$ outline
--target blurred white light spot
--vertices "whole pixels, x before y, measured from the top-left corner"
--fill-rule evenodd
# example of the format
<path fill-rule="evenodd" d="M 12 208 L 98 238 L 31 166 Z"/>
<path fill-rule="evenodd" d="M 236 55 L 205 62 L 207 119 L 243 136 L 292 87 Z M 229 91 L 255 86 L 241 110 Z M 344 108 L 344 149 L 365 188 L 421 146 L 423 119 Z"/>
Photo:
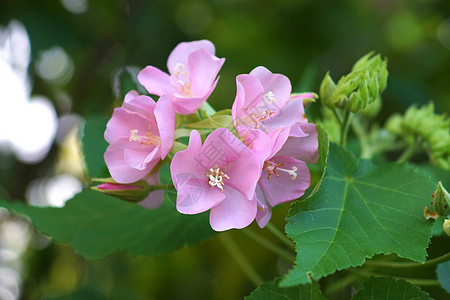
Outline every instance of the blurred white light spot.
<path fill-rule="evenodd" d="M 88 5 L 87 4 L 87 0 L 60 0 L 61 4 L 69 11 L 73 13 L 78 14 L 85 13 L 87 10 Z"/>
<path fill-rule="evenodd" d="M 56 134 L 57 118 L 55 110 L 51 102 L 45 98 L 41 97 L 35 97 L 30 100 L 28 84 L 28 77 L 27 72 L 30 56 L 30 43 L 25 28 L 18 21 L 12 21 L 6 29 L 0 28 L 0 151 L 6 154 L 14 152 L 19 159 L 27 163 L 34 163 L 44 158 L 48 151 Z"/>
<path fill-rule="evenodd" d="M 76 194 L 82 190 L 82 185 L 80 181 L 75 177 L 67 174 L 63 174 L 56 177 L 52 178 L 48 184 L 46 192 L 50 206 L 60 207 L 64 206 L 65 202 L 70 199 Z"/>
<path fill-rule="evenodd" d="M 61 47 L 55 46 L 38 54 L 38 61 L 36 63 L 36 70 L 39 76 L 46 80 L 50 81 L 57 84 L 64 84 L 68 82 L 72 77 L 74 69 L 73 63 L 71 59 L 67 53 Z"/>
<path fill-rule="evenodd" d="M 200 1 L 189 1 L 185 2 L 182 2 L 177 6 L 175 16 L 175 20 L 180 30 L 188 34 L 196 34 L 200 33 L 206 29 L 210 25 L 212 18 L 212 11 L 210 6 L 206 2 Z"/>
<path fill-rule="evenodd" d="M 440 43 L 448 50 L 450 50 L 450 18 L 447 18 L 441 22 L 437 30 L 437 36 Z"/>
<path fill-rule="evenodd" d="M 51 178 L 39 179 L 32 182 L 27 189 L 26 196 L 29 203 L 36 206 L 51 206 L 60 207 L 64 206 L 65 202 L 70 199 L 76 194 L 82 190 L 82 184 L 77 177 L 67 174 L 62 174 Z"/>
<path fill-rule="evenodd" d="M 28 68 L 30 61 L 31 45 L 25 27 L 19 22 L 14 20 L 9 23 L 7 28 L 0 27 L 0 59 L 7 63 L 20 80 L 25 86 L 26 93 L 30 93 L 30 87 L 28 81 Z"/>
<path fill-rule="evenodd" d="M 15 113 L 18 115 L 14 127 L 10 127 L 10 130 L 14 131 L 14 141 L 16 148 L 16 152 L 19 159 L 25 162 L 36 162 L 42 160 L 46 155 L 55 137 L 58 120 L 52 103 L 47 99 L 43 97 L 33 97 L 28 105 L 24 105 L 20 111 Z"/>
<path fill-rule="evenodd" d="M 0 242 L 3 248 L 7 248 L 12 250 L 19 254 L 19 255 L 24 252 L 26 248 L 30 238 L 30 228 L 28 224 L 22 221 L 14 220 L 7 220 L 2 223 L 0 230 Z"/>
<path fill-rule="evenodd" d="M 7 267 L 0 267 L 0 282 L 1 286 L 5 287 L 15 295 L 18 295 L 19 291 L 19 283 L 21 282 L 21 278 L 18 272 L 15 270 L 11 268 Z"/>
<path fill-rule="evenodd" d="M 0 299 L 5 300 L 14 300 L 18 299 L 14 293 L 8 289 L 0 286 Z"/>
<path fill-rule="evenodd" d="M 4 262 L 13 262 L 19 259 L 19 254 L 11 249 L 1 248 L 0 251 L 0 260 Z"/>

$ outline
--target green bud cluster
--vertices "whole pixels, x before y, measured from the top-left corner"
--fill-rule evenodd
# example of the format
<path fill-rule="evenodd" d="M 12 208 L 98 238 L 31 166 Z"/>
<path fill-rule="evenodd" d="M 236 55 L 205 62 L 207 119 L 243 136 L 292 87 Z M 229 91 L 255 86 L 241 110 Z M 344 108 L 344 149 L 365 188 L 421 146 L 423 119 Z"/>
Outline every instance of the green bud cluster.
<path fill-rule="evenodd" d="M 320 97 L 323 103 L 328 107 L 332 109 L 336 108 L 345 109 L 355 113 L 364 109 L 372 103 L 379 100 L 381 92 L 386 88 L 388 74 L 387 67 L 387 60 L 382 59 L 379 54 L 374 56 L 372 51 L 357 61 L 353 67 L 351 72 L 342 77 L 336 85 L 328 72 L 320 85 Z M 377 113 L 376 104 L 373 111 Z"/>
<path fill-rule="evenodd" d="M 421 145 L 424 147 L 430 157 L 431 162 L 439 167 L 446 169 L 450 169 L 450 119 L 444 114 L 440 115 L 434 114 L 434 106 L 431 101 L 430 104 L 420 107 L 413 106 L 409 107 L 403 116 L 397 114 L 393 115 L 387 120 L 386 125 L 388 131 L 402 138 L 407 144 L 411 145 L 415 143 L 418 138 L 422 141 Z"/>

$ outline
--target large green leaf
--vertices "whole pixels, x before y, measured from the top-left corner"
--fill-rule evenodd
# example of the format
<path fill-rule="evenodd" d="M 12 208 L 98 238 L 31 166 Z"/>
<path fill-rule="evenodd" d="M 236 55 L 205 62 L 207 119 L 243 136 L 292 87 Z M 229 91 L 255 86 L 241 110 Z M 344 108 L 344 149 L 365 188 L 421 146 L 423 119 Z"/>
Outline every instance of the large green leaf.
<path fill-rule="evenodd" d="M 401 257 L 421 262 L 425 260 L 427 247 L 431 233 L 431 222 L 426 221 L 423 215 L 423 208 L 434 189 L 434 185 L 427 176 L 406 165 L 398 164 L 390 164 L 378 167 L 367 160 L 359 161 L 349 152 L 333 144 L 331 144 L 326 173 L 319 191 L 304 201 L 298 201 L 292 205 L 287 218 L 286 232 L 296 243 L 297 256 L 296 265 L 281 283 L 285 287 L 310 282 L 310 277 L 317 279 L 345 268 L 362 265 L 367 258 L 380 253 L 385 254 L 396 253 Z"/>
<path fill-rule="evenodd" d="M 437 266 L 436 271 L 438 279 L 442 287 L 449 293 L 450 293 L 450 261 L 448 261 L 443 263 L 442 263 Z"/>
<path fill-rule="evenodd" d="M 356 293 L 352 299 L 355 300 L 377 300 L 381 299 L 386 300 L 408 300 L 412 299 L 419 300 L 426 300 L 431 299 L 427 293 L 423 291 L 418 287 L 413 285 L 405 280 L 397 280 L 393 278 L 389 277 L 381 277 L 377 278 L 371 277 L 363 284 L 363 288 Z"/>
<path fill-rule="evenodd" d="M 252 292 L 250 296 L 245 297 L 245 300 L 277 300 L 281 299 L 290 300 L 324 300 L 326 299 L 321 293 L 319 284 L 315 282 L 308 284 L 295 286 L 295 287 L 282 288 L 278 286 L 280 279 L 276 279 L 272 281 L 263 284 Z"/>
<path fill-rule="evenodd" d="M 168 253 L 187 245 L 192 245 L 214 234 L 208 222 L 208 214 L 203 214 L 191 216 L 178 213 L 175 208 L 172 200 L 166 199 L 158 209 L 150 210 L 133 203 L 126 202 L 94 191 L 87 190 L 78 194 L 62 208 L 29 206 L 21 202 L 0 199 L 0 206 L 4 207 L 19 214 L 29 217 L 38 230 L 58 241 L 71 243 L 78 253 L 89 259 L 99 259 L 119 250 L 125 250 L 136 256 L 148 256 Z"/>

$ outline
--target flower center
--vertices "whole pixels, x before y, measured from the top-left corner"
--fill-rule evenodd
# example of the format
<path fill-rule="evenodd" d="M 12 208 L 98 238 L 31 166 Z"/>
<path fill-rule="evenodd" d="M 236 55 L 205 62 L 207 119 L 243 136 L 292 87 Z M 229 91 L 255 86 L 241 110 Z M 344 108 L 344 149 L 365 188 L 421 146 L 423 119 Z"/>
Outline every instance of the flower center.
<path fill-rule="evenodd" d="M 241 123 L 246 126 L 253 127 L 253 129 L 259 129 L 261 126 L 266 132 L 270 131 L 266 127 L 262 122 L 270 117 L 275 114 L 278 109 L 275 104 L 276 100 L 275 96 L 272 91 L 267 92 L 269 93 L 264 94 L 259 104 L 252 109 L 246 108 L 242 108 L 242 110 L 246 111 L 247 115 L 246 117 L 242 118 Z"/>
<path fill-rule="evenodd" d="M 144 147 L 150 145 L 157 145 L 161 143 L 161 140 L 159 136 L 154 135 L 151 131 L 150 124 L 148 130 L 144 135 L 138 135 L 138 130 L 136 129 L 130 130 L 130 133 L 129 142 L 135 142 L 139 145 L 143 145 Z"/>
<path fill-rule="evenodd" d="M 228 179 L 229 179 L 229 176 L 222 171 L 221 171 L 219 167 L 215 168 L 210 168 L 209 173 L 206 175 L 209 179 L 209 184 L 212 188 L 213 187 L 215 186 L 223 191 L 223 186 L 224 184 L 223 179 L 224 177 Z"/>
<path fill-rule="evenodd" d="M 276 177 L 280 177 L 279 176 L 276 171 L 280 171 L 288 173 L 290 176 L 291 174 L 291 179 L 294 180 L 296 179 L 297 175 L 296 170 L 297 172 L 297 167 L 295 166 L 293 166 L 291 170 L 290 170 L 282 168 L 279 167 L 285 165 L 281 163 L 280 164 L 276 164 L 275 162 L 269 160 L 264 162 L 263 169 L 267 170 L 268 174 L 268 179 L 270 179 L 270 177 L 273 173 Z"/>
<path fill-rule="evenodd" d="M 186 68 L 184 64 L 178 62 L 175 66 L 175 73 L 170 76 L 172 86 L 182 95 L 186 97 L 193 97 L 193 94 L 190 79 L 189 73 Z"/>

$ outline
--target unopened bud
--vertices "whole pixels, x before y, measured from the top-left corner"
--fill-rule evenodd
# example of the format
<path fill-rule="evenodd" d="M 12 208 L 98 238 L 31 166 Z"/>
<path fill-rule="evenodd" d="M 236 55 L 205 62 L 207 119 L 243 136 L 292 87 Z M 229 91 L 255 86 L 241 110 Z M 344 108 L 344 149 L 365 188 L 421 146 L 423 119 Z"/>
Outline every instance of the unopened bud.
<path fill-rule="evenodd" d="M 433 199 L 432 206 L 435 212 L 440 216 L 444 217 L 448 217 L 450 214 L 450 195 L 445 189 L 442 185 L 440 181 L 438 183 L 438 187 L 432 196 Z"/>
<path fill-rule="evenodd" d="M 127 201 L 134 202 L 138 202 L 146 198 L 149 193 L 152 189 L 150 185 L 146 182 L 142 180 L 131 184 L 122 184 L 114 182 L 111 178 L 107 178 L 103 179 L 94 179 L 94 181 L 103 182 L 102 184 L 90 188 L 92 189 L 108 195 L 114 196 Z"/>
<path fill-rule="evenodd" d="M 336 88 L 336 85 L 329 74 L 329 72 L 328 71 L 322 82 L 320 88 L 320 98 L 323 104 L 329 107 L 330 108 L 334 108 L 334 104 L 335 104 L 333 101 L 332 96 Z"/>
<path fill-rule="evenodd" d="M 381 59 L 380 55 L 373 56 L 372 51 L 357 61 L 353 67 L 351 72 L 340 79 L 336 86 L 328 73 L 323 80 L 320 89 L 320 97 L 323 103 L 330 108 L 336 108 L 346 109 L 354 113 L 359 112 L 375 101 L 380 98 L 381 92 L 385 89 L 388 75 L 386 60 Z"/>

